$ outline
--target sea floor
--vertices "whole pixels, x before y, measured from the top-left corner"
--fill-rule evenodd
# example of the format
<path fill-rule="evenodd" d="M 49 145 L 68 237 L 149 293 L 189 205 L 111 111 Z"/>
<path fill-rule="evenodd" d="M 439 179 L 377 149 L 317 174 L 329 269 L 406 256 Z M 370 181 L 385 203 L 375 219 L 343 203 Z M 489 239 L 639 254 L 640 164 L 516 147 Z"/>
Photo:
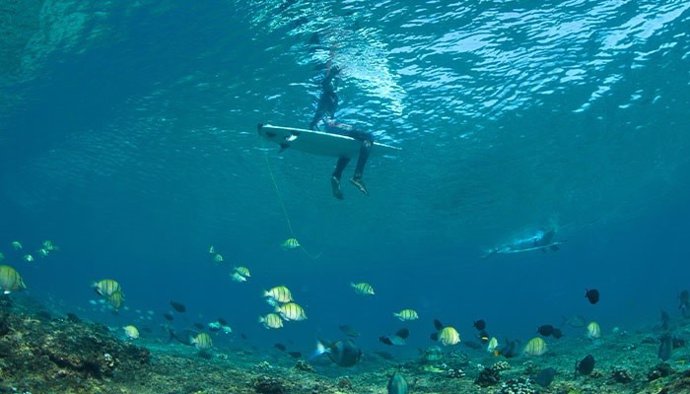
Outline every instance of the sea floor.
<path fill-rule="evenodd" d="M 508 360 L 461 346 L 413 359 L 405 360 L 392 359 L 380 354 L 366 354 L 361 365 L 349 369 L 321 363 L 313 365 L 304 360 L 286 357 L 279 359 L 260 351 L 240 349 L 215 349 L 206 354 L 199 354 L 194 347 L 159 341 L 125 341 L 100 324 L 84 321 L 72 314 L 53 314 L 35 304 L 25 305 L 6 296 L 0 298 L 0 393 L 235 393 L 331 393 L 387 393 L 386 384 L 393 372 L 399 371 L 409 383 L 411 393 L 543 393 L 547 394 L 608 393 L 690 393 L 690 367 L 687 363 L 690 354 L 685 347 L 676 348 L 671 359 L 662 364 L 657 357 L 658 334 L 653 331 L 629 333 L 623 331 L 593 342 L 585 338 L 563 338 L 547 353 L 538 357 L 519 356 Z M 594 354 L 597 361 L 593 372 L 586 377 L 575 373 L 575 363 L 587 354 Z M 536 384 L 534 377 L 547 367 L 557 370 L 553 380 L 546 388 Z M 685 339 L 690 333 L 690 325 L 683 321 L 674 328 L 674 336 Z"/>

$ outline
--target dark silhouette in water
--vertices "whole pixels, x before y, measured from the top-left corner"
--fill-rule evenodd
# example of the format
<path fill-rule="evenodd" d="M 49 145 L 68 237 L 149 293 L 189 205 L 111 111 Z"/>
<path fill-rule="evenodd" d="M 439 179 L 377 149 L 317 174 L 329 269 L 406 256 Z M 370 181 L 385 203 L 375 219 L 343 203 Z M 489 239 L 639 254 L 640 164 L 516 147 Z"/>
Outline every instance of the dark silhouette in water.
<path fill-rule="evenodd" d="M 594 369 L 595 363 L 595 358 L 591 355 L 587 355 L 586 357 L 576 363 L 576 372 L 582 375 L 590 375 Z"/>
<path fill-rule="evenodd" d="M 539 327 L 538 326 L 537 332 L 541 335 L 546 337 L 551 336 L 555 328 L 552 325 L 548 324 L 547 325 L 543 325 Z"/>
<path fill-rule="evenodd" d="M 405 328 L 402 328 L 395 333 L 395 335 L 387 336 L 383 336 L 379 337 L 379 341 L 387 345 L 397 346 L 401 346 L 406 344 L 406 340 L 409 336 L 409 329 Z"/>
<path fill-rule="evenodd" d="M 658 357 L 663 361 L 668 360 L 671 356 L 672 351 L 673 347 L 673 338 L 670 333 L 666 333 L 660 337 L 660 343 L 658 353 Z"/>
<path fill-rule="evenodd" d="M 585 296 L 591 304 L 595 304 L 599 302 L 600 296 L 599 291 L 596 289 L 587 289 L 586 292 Z"/>
<path fill-rule="evenodd" d="M 690 292 L 687 291 L 689 290 L 684 290 L 678 295 L 679 301 L 679 308 L 681 311 L 682 316 L 685 318 L 689 318 L 690 316 Z"/>
<path fill-rule="evenodd" d="M 478 320 L 473 323 L 473 325 L 477 330 L 481 331 L 486 329 L 486 322 L 482 319 L 483 320 Z"/>
<path fill-rule="evenodd" d="M 547 388 L 553 381 L 557 372 L 554 368 L 547 368 L 540 371 L 537 375 L 533 377 L 533 380 L 542 387 Z"/>
<path fill-rule="evenodd" d="M 184 304 L 174 301 L 170 301 L 170 305 L 174 308 L 173 309 L 179 313 L 183 313 L 186 312 L 186 307 Z"/>
<path fill-rule="evenodd" d="M 671 319 L 670 315 L 665 311 L 661 310 L 660 316 L 661 324 L 661 329 L 665 331 L 671 330 L 670 329 L 671 324 L 670 326 Z"/>
<path fill-rule="evenodd" d="M 543 336 L 546 337 L 550 336 L 556 339 L 560 339 L 563 335 L 561 330 L 549 324 L 547 324 L 539 327 L 537 330 L 538 333 Z"/>

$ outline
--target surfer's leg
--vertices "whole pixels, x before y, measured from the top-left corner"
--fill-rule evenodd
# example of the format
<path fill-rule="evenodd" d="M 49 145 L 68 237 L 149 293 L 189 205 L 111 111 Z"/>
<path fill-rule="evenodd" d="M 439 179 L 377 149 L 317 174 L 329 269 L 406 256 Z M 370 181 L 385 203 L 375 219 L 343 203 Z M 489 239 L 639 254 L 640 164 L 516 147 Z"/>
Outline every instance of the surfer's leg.
<path fill-rule="evenodd" d="M 331 182 L 332 190 L 334 197 L 339 199 L 343 199 L 343 194 L 340 188 L 340 181 L 343 172 L 351 159 L 348 157 L 340 157 L 337 162 L 336 166 L 331 178 Z"/>
<path fill-rule="evenodd" d="M 362 141 L 361 145 L 358 159 L 355 170 L 354 175 L 351 181 L 363 194 L 368 194 L 368 191 L 362 179 L 363 175 L 364 168 L 368 159 L 371 149 L 372 145 L 372 141 L 368 139 Z"/>

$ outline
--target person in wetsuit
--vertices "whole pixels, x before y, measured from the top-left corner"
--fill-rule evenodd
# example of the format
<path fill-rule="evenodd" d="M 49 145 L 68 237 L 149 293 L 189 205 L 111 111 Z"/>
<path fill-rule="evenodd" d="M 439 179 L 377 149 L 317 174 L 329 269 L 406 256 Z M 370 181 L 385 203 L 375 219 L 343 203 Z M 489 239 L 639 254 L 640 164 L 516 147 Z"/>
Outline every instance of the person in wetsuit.
<path fill-rule="evenodd" d="M 373 138 L 372 134 L 355 128 L 349 125 L 336 122 L 334 119 L 338 104 L 338 97 L 334 85 L 334 78 L 340 73 L 340 68 L 336 66 L 329 67 L 324 78 L 321 83 L 322 87 L 322 92 L 320 96 L 315 114 L 309 126 L 310 130 L 318 130 L 321 125 L 324 131 L 330 133 L 348 136 L 361 141 L 361 145 L 357 162 L 353 176 L 349 181 L 363 193 L 367 195 L 368 191 L 362 179 L 364 168 L 368 158 L 373 142 Z M 352 158 L 343 156 L 338 158 L 336 165 L 331 178 L 331 183 L 333 195 L 338 199 L 343 199 L 343 194 L 340 187 L 340 181 L 344 170 Z"/>

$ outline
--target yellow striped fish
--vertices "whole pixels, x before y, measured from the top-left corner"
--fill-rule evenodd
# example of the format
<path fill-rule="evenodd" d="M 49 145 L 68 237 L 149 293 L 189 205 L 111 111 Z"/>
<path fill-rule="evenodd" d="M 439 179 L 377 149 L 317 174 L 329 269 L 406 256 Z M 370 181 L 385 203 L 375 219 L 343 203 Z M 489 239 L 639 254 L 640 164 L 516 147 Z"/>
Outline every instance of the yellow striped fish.
<path fill-rule="evenodd" d="M 217 253 L 218 254 L 213 255 L 213 261 L 216 263 L 222 263 L 224 260 L 223 256 L 221 254 Z"/>
<path fill-rule="evenodd" d="M 113 293 L 121 291 L 121 286 L 117 281 L 110 279 L 103 279 L 93 283 L 92 286 L 98 294 L 102 296 L 107 297 L 111 296 Z"/>
<path fill-rule="evenodd" d="M 531 356 L 540 356 L 546 353 L 547 349 L 546 342 L 540 337 L 535 337 L 528 341 L 524 349 L 524 354 Z"/>
<path fill-rule="evenodd" d="M 461 342 L 460 336 L 457 330 L 454 327 L 448 326 L 441 329 L 438 333 L 438 340 L 442 345 L 447 346 L 455 345 Z"/>
<path fill-rule="evenodd" d="M 283 320 L 278 314 L 272 313 L 267 314 L 267 315 L 259 317 L 259 323 L 263 324 L 266 329 L 277 329 L 283 327 Z"/>
<path fill-rule="evenodd" d="M 4 294 L 9 294 L 13 291 L 21 290 L 26 288 L 23 280 L 20 274 L 12 267 L 5 265 L 0 265 L 0 287 Z"/>
<path fill-rule="evenodd" d="M 269 304 L 274 305 L 277 303 L 288 303 L 294 300 L 289 289 L 286 286 L 282 285 L 281 286 L 277 286 L 270 289 L 271 290 L 264 291 L 264 297 L 268 297 Z"/>
<path fill-rule="evenodd" d="M 587 337 L 591 339 L 596 339 L 600 338 L 601 334 L 601 330 L 599 325 L 598 323 L 593 321 L 594 322 L 590 322 L 587 326 Z"/>
<path fill-rule="evenodd" d="M 299 305 L 293 302 L 285 304 L 276 307 L 275 312 L 279 313 L 285 320 L 292 321 L 297 321 L 306 320 L 307 318 L 306 314 L 303 308 Z"/>
<path fill-rule="evenodd" d="M 123 303 L 125 298 L 122 292 L 121 291 L 117 291 L 108 296 L 107 299 L 108 301 L 113 308 L 113 309 L 117 310 L 121 307 Z"/>
<path fill-rule="evenodd" d="M 196 349 L 201 351 L 209 349 L 212 347 L 212 339 L 206 332 L 202 332 L 193 337 L 190 338 L 190 342 L 196 347 Z"/>
<path fill-rule="evenodd" d="M 285 250 L 295 249 L 301 246 L 300 245 L 300 244 L 296 238 L 290 238 L 286 240 L 281 244 L 282 248 L 287 249 Z"/>
<path fill-rule="evenodd" d="M 357 294 L 362 295 L 374 295 L 375 293 L 373 288 L 369 283 L 363 282 L 359 282 L 361 283 L 352 283 L 350 284 Z"/>
<path fill-rule="evenodd" d="M 14 250 L 19 250 L 23 249 L 23 248 L 22 244 L 18 241 L 13 241 L 11 244 Z"/>
<path fill-rule="evenodd" d="M 396 316 L 399 320 L 403 321 L 406 321 L 417 320 L 419 317 L 416 311 L 412 309 L 404 309 L 399 312 L 392 315 Z"/>
<path fill-rule="evenodd" d="M 241 275 L 245 277 L 251 277 L 251 274 L 248 268 L 244 266 L 236 266 L 238 267 L 234 267 L 234 271 Z"/>
<path fill-rule="evenodd" d="M 30 262 L 34 262 L 34 258 L 31 254 L 27 254 L 23 256 L 23 259 L 27 262 L 32 263 Z"/>
<path fill-rule="evenodd" d="M 495 355 L 498 355 L 498 345 L 499 347 L 498 341 L 496 337 L 491 337 L 486 348 L 487 352 L 491 353 Z"/>
<path fill-rule="evenodd" d="M 134 326 L 133 325 L 129 325 L 124 327 L 123 326 L 124 333 L 125 331 L 125 336 L 129 339 L 138 339 L 140 336 L 139 330 Z"/>

